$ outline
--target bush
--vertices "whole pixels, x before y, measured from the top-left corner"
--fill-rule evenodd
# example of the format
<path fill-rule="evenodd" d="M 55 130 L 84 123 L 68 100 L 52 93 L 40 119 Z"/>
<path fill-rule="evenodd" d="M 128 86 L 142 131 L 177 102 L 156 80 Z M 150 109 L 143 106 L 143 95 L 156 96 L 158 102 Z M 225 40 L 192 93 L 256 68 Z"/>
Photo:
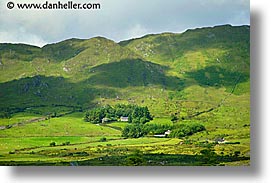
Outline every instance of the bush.
<path fill-rule="evenodd" d="M 195 133 L 206 130 L 204 126 L 202 124 L 196 123 L 189 123 L 187 124 L 175 125 L 169 136 L 170 137 L 176 138 L 180 138 L 184 137 L 189 136 Z"/>
<path fill-rule="evenodd" d="M 105 137 L 103 137 L 98 141 L 102 142 L 106 142 L 107 140 L 107 138 Z"/>
<path fill-rule="evenodd" d="M 172 114 L 171 117 L 171 121 L 174 122 L 178 120 L 178 117 L 176 115 Z"/>
<path fill-rule="evenodd" d="M 52 147 L 56 146 L 56 142 L 51 142 L 50 145 Z"/>
<path fill-rule="evenodd" d="M 142 153 L 138 150 L 136 150 L 133 154 L 129 155 L 125 160 L 126 166 L 140 166 L 144 164 L 145 163 L 145 159 L 144 161 Z"/>
<path fill-rule="evenodd" d="M 235 151 L 234 154 L 234 156 L 239 157 L 241 153 L 240 151 Z"/>
<path fill-rule="evenodd" d="M 68 145 L 70 145 L 70 142 L 69 141 L 67 142 L 62 143 L 63 146 Z"/>
<path fill-rule="evenodd" d="M 174 127 L 171 125 L 167 125 L 151 124 L 145 124 L 143 127 L 143 129 L 144 133 L 153 135 L 156 134 L 163 134 L 168 130 L 170 130 Z"/>
<path fill-rule="evenodd" d="M 143 165 L 145 161 L 141 156 L 137 155 L 132 155 L 126 158 L 126 166 L 139 166 Z"/>
<path fill-rule="evenodd" d="M 143 129 L 143 125 L 139 124 L 130 124 L 128 125 L 124 128 L 122 132 L 122 136 L 128 138 L 137 138 L 142 137 L 146 134 Z"/>
<path fill-rule="evenodd" d="M 215 151 L 212 149 L 204 149 L 200 151 L 201 154 L 205 156 L 212 156 L 216 155 Z"/>

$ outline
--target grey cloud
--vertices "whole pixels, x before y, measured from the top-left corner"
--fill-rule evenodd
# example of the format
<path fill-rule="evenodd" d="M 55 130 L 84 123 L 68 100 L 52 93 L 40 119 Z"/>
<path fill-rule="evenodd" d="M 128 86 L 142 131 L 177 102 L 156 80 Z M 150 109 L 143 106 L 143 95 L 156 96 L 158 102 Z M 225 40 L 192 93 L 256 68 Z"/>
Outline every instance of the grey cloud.
<path fill-rule="evenodd" d="M 182 32 L 189 28 L 227 24 L 237 25 L 246 24 L 250 24 L 249 19 L 250 19 L 249 0 L 172 0 L 168 1 L 162 0 L 96 0 L 73 0 L 77 3 L 82 2 L 101 2 L 101 10 L 42 10 L 9 10 L 5 7 L 8 0 L 1 0 L 0 5 L 0 42 L 20 42 L 42 46 L 47 43 L 55 42 L 74 37 L 83 38 L 88 38 L 100 35 L 114 40 L 118 41 L 141 36 L 148 33 L 171 32 Z M 34 3 L 45 2 L 46 0 L 14 0 L 14 2 L 30 2 Z M 48 0 L 50 2 L 57 2 L 58 0 Z M 65 3 L 68 0 L 59 0 Z"/>

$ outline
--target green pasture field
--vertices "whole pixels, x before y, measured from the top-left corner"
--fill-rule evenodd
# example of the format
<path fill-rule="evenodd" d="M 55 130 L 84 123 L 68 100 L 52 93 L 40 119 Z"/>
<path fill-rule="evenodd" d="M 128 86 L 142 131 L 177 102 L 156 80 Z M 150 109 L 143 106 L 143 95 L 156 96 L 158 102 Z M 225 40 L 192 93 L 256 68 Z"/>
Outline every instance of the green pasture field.
<path fill-rule="evenodd" d="M 3 126 L 15 124 L 21 122 L 35 118 L 40 117 L 42 116 L 36 114 L 30 113 L 26 113 L 26 112 L 24 113 L 19 113 L 15 114 L 12 118 L 8 118 L 2 119 L 0 121 L 0 126 Z"/>
<path fill-rule="evenodd" d="M 205 160 L 206 157 L 199 152 L 204 149 L 210 149 L 215 152 L 218 161 L 212 160 L 212 165 L 249 165 L 250 148 L 249 143 L 249 127 L 244 127 L 240 129 L 220 129 L 197 133 L 187 138 L 180 139 L 176 138 L 166 138 L 146 137 L 135 139 L 124 139 L 121 135 L 121 131 L 113 128 L 114 127 L 124 128 L 127 124 L 126 122 L 113 122 L 109 123 L 105 126 L 92 124 L 84 121 L 82 113 L 74 113 L 64 116 L 55 118 L 51 118 L 47 120 L 10 128 L 5 130 L 0 130 L 0 164 L 5 165 L 97 165 L 150 165 L 154 166 L 159 165 L 210 165 Z M 227 134 L 226 139 L 231 142 L 239 142 L 239 144 L 218 144 L 210 145 L 211 141 L 204 143 L 208 139 L 214 139 L 223 134 Z M 168 118 L 156 118 L 148 124 L 173 124 Z M 15 121 L 20 120 L 23 114 L 19 114 L 13 116 L 10 120 Z M 241 151 L 237 158 L 233 153 L 237 151 Z M 130 157 L 137 158 L 137 162 L 128 159 Z M 51 145 L 54 141 L 55 145 Z M 191 157 L 192 161 L 188 161 Z"/>

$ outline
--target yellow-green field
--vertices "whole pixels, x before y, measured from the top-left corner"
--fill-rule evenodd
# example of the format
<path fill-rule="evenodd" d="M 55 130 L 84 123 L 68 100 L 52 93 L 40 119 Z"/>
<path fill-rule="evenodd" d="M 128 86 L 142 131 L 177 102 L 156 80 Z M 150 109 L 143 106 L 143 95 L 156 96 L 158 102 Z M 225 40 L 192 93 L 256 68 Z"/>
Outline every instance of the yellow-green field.
<path fill-rule="evenodd" d="M 220 165 L 249 165 L 249 127 L 245 127 L 240 129 L 218 129 L 213 131 L 201 132 L 195 134 L 187 138 L 180 139 L 176 138 L 166 138 L 146 137 L 134 139 L 125 139 L 121 137 L 121 131 L 112 127 L 118 127 L 122 129 L 126 126 L 127 122 L 114 122 L 110 123 L 105 126 L 88 123 L 83 121 L 81 113 L 75 113 L 66 116 L 55 118 L 14 127 L 0 131 L 0 164 L 5 165 L 153 165 Z M 237 144 L 214 144 L 209 140 L 222 134 L 227 134 L 226 139 L 231 142 L 240 142 Z M 171 121 L 167 118 L 155 118 L 150 124 L 171 124 Z M 200 153 L 203 148 L 215 153 L 210 156 Z M 24 118 L 19 113 L 9 120 L 16 121 Z M 240 154 L 236 155 L 233 153 L 240 151 Z M 105 140 L 101 140 L 104 136 Z M 56 144 L 52 145 L 53 141 Z"/>

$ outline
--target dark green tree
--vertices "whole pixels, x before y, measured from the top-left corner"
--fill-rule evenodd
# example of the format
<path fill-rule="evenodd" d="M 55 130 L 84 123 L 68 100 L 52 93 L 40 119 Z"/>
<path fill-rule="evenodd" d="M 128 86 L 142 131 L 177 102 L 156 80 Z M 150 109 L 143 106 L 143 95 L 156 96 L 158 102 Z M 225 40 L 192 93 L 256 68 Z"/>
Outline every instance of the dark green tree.
<path fill-rule="evenodd" d="M 128 138 L 137 138 L 142 137 L 146 134 L 145 133 L 143 130 L 143 125 L 137 124 L 130 124 L 128 125 L 124 128 L 122 132 L 122 136 Z"/>

